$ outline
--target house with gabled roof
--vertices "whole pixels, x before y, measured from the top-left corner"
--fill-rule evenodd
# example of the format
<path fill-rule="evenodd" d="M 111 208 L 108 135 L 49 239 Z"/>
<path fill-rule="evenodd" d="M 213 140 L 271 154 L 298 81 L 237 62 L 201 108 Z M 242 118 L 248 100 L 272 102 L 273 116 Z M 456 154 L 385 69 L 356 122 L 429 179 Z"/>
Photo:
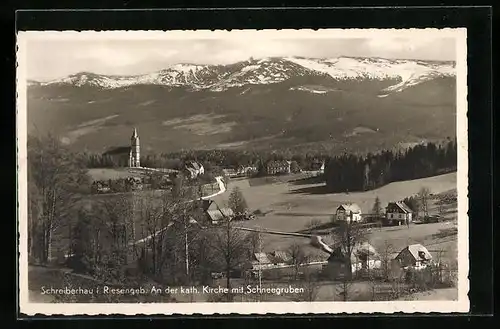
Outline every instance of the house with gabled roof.
<path fill-rule="evenodd" d="M 272 268 L 274 265 L 272 260 L 270 259 L 268 254 L 263 252 L 257 252 L 259 253 L 254 253 L 252 258 L 253 258 L 251 262 L 252 268 L 253 270 L 266 269 Z"/>
<path fill-rule="evenodd" d="M 386 218 L 389 223 L 393 225 L 400 225 L 408 223 L 412 221 L 412 214 L 413 212 L 404 201 L 398 201 L 396 202 L 390 202 L 386 208 Z"/>
<path fill-rule="evenodd" d="M 273 264 L 278 265 L 284 265 L 290 262 L 292 260 L 291 259 L 290 255 L 286 252 L 281 250 L 271 252 L 268 256 L 269 259 L 273 261 Z"/>
<path fill-rule="evenodd" d="M 432 261 L 432 256 L 425 246 L 419 244 L 413 244 L 406 247 L 395 257 L 395 261 L 399 264 L 399 266 L 405 269 L 410 267 L 416 269 L 422 269 L 427 267 Z"/>
<path fill-rule="evenodd" d="M 363 242 L 356 245 L 352 248 L 350 257 L 342 247 L 336 247 L 330 255 L 327 264 L 323 266 L 323 271 L 329 278 L 336 279 L 359 273 L 367 273 L 368 270 L 377 269 L 381 268 L 382 265 L 380 256 L 373 246 L 367 242 Z"/>
<path fill-rule="evenodd" d="M 226 219 L 232 220 L 235 215 L 232 209 L 228 207 L 220 207 L 215 201 L 211 200 L 204 200 L 203 205 L 207 220 L 210 224 L 216 225 L 222 222 Z"/>
<path fill-rule="evenodd" d="M 291 173 L 291 161 L 283 160 L 272 160 L 266 163 L 266 171 L 268 175 L 289 174 Z"/>
<path fill-rule="evenodd" d="M 354 222 L 358 222 L 362 220 L 362 214 L 361 209 L 358 204 L 352 203 L 344 203 L 339 206 L 336 211 L 336 219 L 339 221 L 348 221 L 352 220 Z"/>

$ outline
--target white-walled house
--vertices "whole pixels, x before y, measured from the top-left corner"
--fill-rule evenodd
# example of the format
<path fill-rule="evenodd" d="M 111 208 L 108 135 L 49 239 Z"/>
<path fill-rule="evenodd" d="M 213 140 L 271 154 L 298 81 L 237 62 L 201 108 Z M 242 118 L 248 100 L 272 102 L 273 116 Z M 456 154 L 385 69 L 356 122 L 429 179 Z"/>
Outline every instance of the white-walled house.
<path fill-rule="evenodd" d="M 412 221 L 412 211 L 402 200 L 397 202 L 390 202 L 386 208 L 386 218 L 389 223 L 399 225 L 408 223 Z"/>
<path fill-rule="evenodd" d="M 353 203 L 347 203 L 339 206 L 336 211 L 336 220 L 341 221 L 349 221 L 358 222 L 362 220 L 362 214 L 361 209 L 357 204 Z"/>
<path fill-rule="evenodd" d="M 405 268 L 405 269 L 410 267 L 416 269 L 422 269 L 427 267 L 432 261 L 432 256 L 427 249 L 423 245 L 419 244 L 413 244 L 404 248 L 395 258 L 395 260 L 401 268 Z"/>

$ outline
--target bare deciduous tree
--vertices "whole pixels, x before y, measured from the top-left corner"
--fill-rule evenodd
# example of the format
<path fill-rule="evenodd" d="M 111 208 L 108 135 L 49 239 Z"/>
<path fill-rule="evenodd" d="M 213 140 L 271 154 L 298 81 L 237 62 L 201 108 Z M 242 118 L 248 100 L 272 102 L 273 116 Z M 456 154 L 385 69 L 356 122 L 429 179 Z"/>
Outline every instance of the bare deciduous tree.
<path fill-rule="evenodd" d="M 338 227 L 333 230 L 333 236 L 336 243 L 336 248 L 340 249 L 340 252 L 345 261 L 346 271 L 346 276 L 350 279 L 352 276 L 352 265 L 351 260 L 353 255 L 353 251 L 359 246 L 366 241 L 366 232 L 362 225 L 357 222 L 352 220 L 352 217 L 346 220 L 341 222 Z"/>
<path fill-rule="evenodd" d="M 306 265 L 303 269 L 304 273 L 300 283 L 299 287 L 305 291 L 298 296 L 300 301 L 307 301 L 311 302 L 316 300 L 318 296 L 320 285 L 315 274 L 310 267 Z M 308 263 L 310 258 L 304 255 L 304 263 Z"/>
<path fill-rule="evenodd" d="M 430 195 L 430 191 L 429 188 L 425 187 L 422 187 L 419 191 L 417 195 L 417 199 L 418 197 L 420 207 L 423 212 L 425 217 L 428 217 L 428 208 Z"/>
<path fill-rule="evenodd" d="M 444 206 L 448 203 L 446 199 L 446 196 L 441 196 L 436 202 L 435 204 L 438 206 L 438 213 L 441 215 L 445 213 L 445 208 Z"/>
<path fill-rule="evenodd" d="M 353 265 L 352 263 L 353 253 L 362 243 L 366 242 L 366 230 L 357 222 L 352 220 L 352 218 L 348 218 L 347 220 L 341 222 L 333 231 L 333 236 L 336 243 L 335 249 L 341 258 L 342 269 L 341 277 L 342 281 L 340 286 L 337 287 L 338 293 L 344 301 L 348 300 L 352 283 Z"/>
<path fill-rule="evenodd" d="M 297 243 L 294 243 L 288 248 L 287 253 L 290 258 L 290 264 L 293 265 L 294 273 L 294 280 L 296 281 L 298 278 L 300 271 L 302 265 L 307 262 L 307 257 L 304 252 L 302 247 Z"/>
<path fill-rule="evenodd" d="M 134 196 L 129 194 L 120 194 L 108 196 L 101 200 L 94 211 L 95 233 L 98 242 L 101 235 L 105 237 L 106 250 L 100 250 L 99 255 L 103 258 L 99 261 L 101 269 L 101 278 L 104 280 L 116 280 L 121 283 L 125 278 L 128 261 L 136 261 L 139 255 L 134 243 L 135 239 L 134 204 Z"/>
<path fill-rule="evenodd" d="M 52 257 L 52 252 L 53 235 L 60 226 L 69 224 L 69 220 L 63 220 L 68 218 L 74 206 L 80 198 L 82 190 L 89 187 L 89 182 L 83 166 L 83 162 L 79 160 L 78 156 L 68 151 L 55 136 L 50 135 L 43 137 L 28 136 L 28 168 L 29 190 L 28 195 L 30 199 L 28 203 L 29 208 L 29 251 L 31 256 L 42 263 L 47 263 Z"/>
<path fill-rule="evenodd" d="M 393 246 L 389 241 L 385 241 L 382 249 L 380 253 L 381 265 L 381 270 L 382 278 L 385 280 L 389 280 L 391 276 L 391 265 L 393 258 L 394 250 L 395 250 Z"/>
<path fill-rule="evenodd" d="M 246 234 L 232 226 L 231 218 L 224 216 L 223 223 L 220 230 L 214 234 L 212 246 L 215 255 L 218 255 L 220 263 L 222 263 L 225 270 L 226 278 L 226 287 L 231 291 L 231 273 L 236 270 L 239 270 L 248 260 L 248 252 L 250 248 Z M 232 295 L 229 293 L 227 297 L 228 301 L 232 300 Z"/>
<path fill-rule="evenodd" d="M 351 287 L 352 287 L 352 283 L 351 279 L 346 276 L 343 276 L 341 282 L 336 288 L 337 293 L 340 297 L 342 301 L 348 301 L 350 297 Z"/>
<path fill-rule="evenodd" d="M 190 188 L 180 185 L 174 194 L 167 191 L 152 191 L 136 193 L 134 197 L 134 213 L 143 238 L 133 243 L 136 249 L 141 251 L 141 261 L 142 267 L 146 272 L 151 274 L 157 279 L 163 281 L 165 277 L 172 282 L 180 280 L 189 282 L 191 277 L 190 268 L 191 256 L 198 250 L 194 244 L 192 249 L 191 244 L 197 240 L 200 231 L 201 213 L 200 205 L 197 201 L 199 197 L 196 187 Z"/>

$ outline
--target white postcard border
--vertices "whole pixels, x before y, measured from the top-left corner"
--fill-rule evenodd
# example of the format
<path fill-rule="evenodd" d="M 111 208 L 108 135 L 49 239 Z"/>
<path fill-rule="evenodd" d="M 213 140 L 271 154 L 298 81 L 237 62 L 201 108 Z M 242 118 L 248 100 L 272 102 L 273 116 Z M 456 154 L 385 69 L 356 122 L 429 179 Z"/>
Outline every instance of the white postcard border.
<path fill-rule="evenodd" d="M 410 313 L 432 313 L 469 312 L 468 292 L 469 288 L 468 191 L 467 88 L 467 32 L 465 28 L 451 28 L 439 29 L 429 28 L 427 29 L 359 29 L 243 30 L 221 31 L 199 30 L 177 31 L 20 31 L 17 35 L 17 111 L 18 183 L 19 268 L 19 301 L 20 313 L 28 315 L 104 315 L 109 314 L 142 315 L 242 314 L 318 314 L 393 313 L 397 312 Z M 456 38 L 457 101 L 457 146 L 458 152 L 457 167 L 458 215 L 458 301 L 400 301 L 378 302 L 278 302 L 240 303 L 126 303 L 104 304 L 62 303 L 34 303 L 29 301 L 28 294 L 27 223 L 27 132 L 26 65 L 27 41 L 36 38 L 50 39 L 55 38 L 59 40 L 65 38 L 73 40 L 120 39 L 124 40 L 139 39 L 177 39 L 256 38 L 298 39 L 303 38 L 365 38 L 374 36 L 385 38 L 441 38 L 445 37 Z"/>

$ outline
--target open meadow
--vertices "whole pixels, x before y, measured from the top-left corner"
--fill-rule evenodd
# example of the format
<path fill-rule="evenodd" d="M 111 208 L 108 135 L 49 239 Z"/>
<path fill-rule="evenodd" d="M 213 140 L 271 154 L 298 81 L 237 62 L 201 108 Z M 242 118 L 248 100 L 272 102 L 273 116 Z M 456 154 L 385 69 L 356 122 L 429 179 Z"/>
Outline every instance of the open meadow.
<path fill-rule="evenodd" d="M 408 181 L 395 182 L 371 191 L 350 193 L 319 193 L 325 184 L 315 184 L 301 185 L 296 182 L 282 179 L 274 183 L 267 183 L 259 179 L 257 183 L 251 179 L 229 181 L 228 192 L 237 187 L 241 190 L 251 211 L 258 210 L 265 215 L 257 216 L 255 220 L 239 222 L 238 226 L 288 232 L 299 232 L 304 230 L 307 224 L 314 220 L 324 223 L 328 223 L 339 205 L 346 202 L 358 203 L 363 213 L 370 213 L 377 195 L 383 208 L 388 202 L 397 201 L 416 194 L 423 187 L 429 188 L 431 194 L 436 195 L 443 193 L 456 195 L 456 172 L 443 175 Z M 381 248 L 389 241 L 397 252 L 410 243 L 419 243 L 432 246 L 432 250 L 445 249 L 450 256 L 456 254 L 456 234 L 446 233 L 451 228 L 455 227 L 453 222 L 436 223 L 396 227 L 373 228 L 369 231 L 368 238 L 375 248 Z M 263 251 L 285 250 L 292 244 L 296 243 L 306 246 L 310 243 L 307 238 L 267 234 L 263 234 Z M 451 218 L 456 217 L 456 201 L 444 205 L 446 217 Z M 230 192 L 214 198 L 217 203 L 227 203 Z M 431 199 L 429 207 L 430 214 L 437 214 L 437 207 Z M 327 257 L 322 252 L 310 250 L 321 259 Z"/>

